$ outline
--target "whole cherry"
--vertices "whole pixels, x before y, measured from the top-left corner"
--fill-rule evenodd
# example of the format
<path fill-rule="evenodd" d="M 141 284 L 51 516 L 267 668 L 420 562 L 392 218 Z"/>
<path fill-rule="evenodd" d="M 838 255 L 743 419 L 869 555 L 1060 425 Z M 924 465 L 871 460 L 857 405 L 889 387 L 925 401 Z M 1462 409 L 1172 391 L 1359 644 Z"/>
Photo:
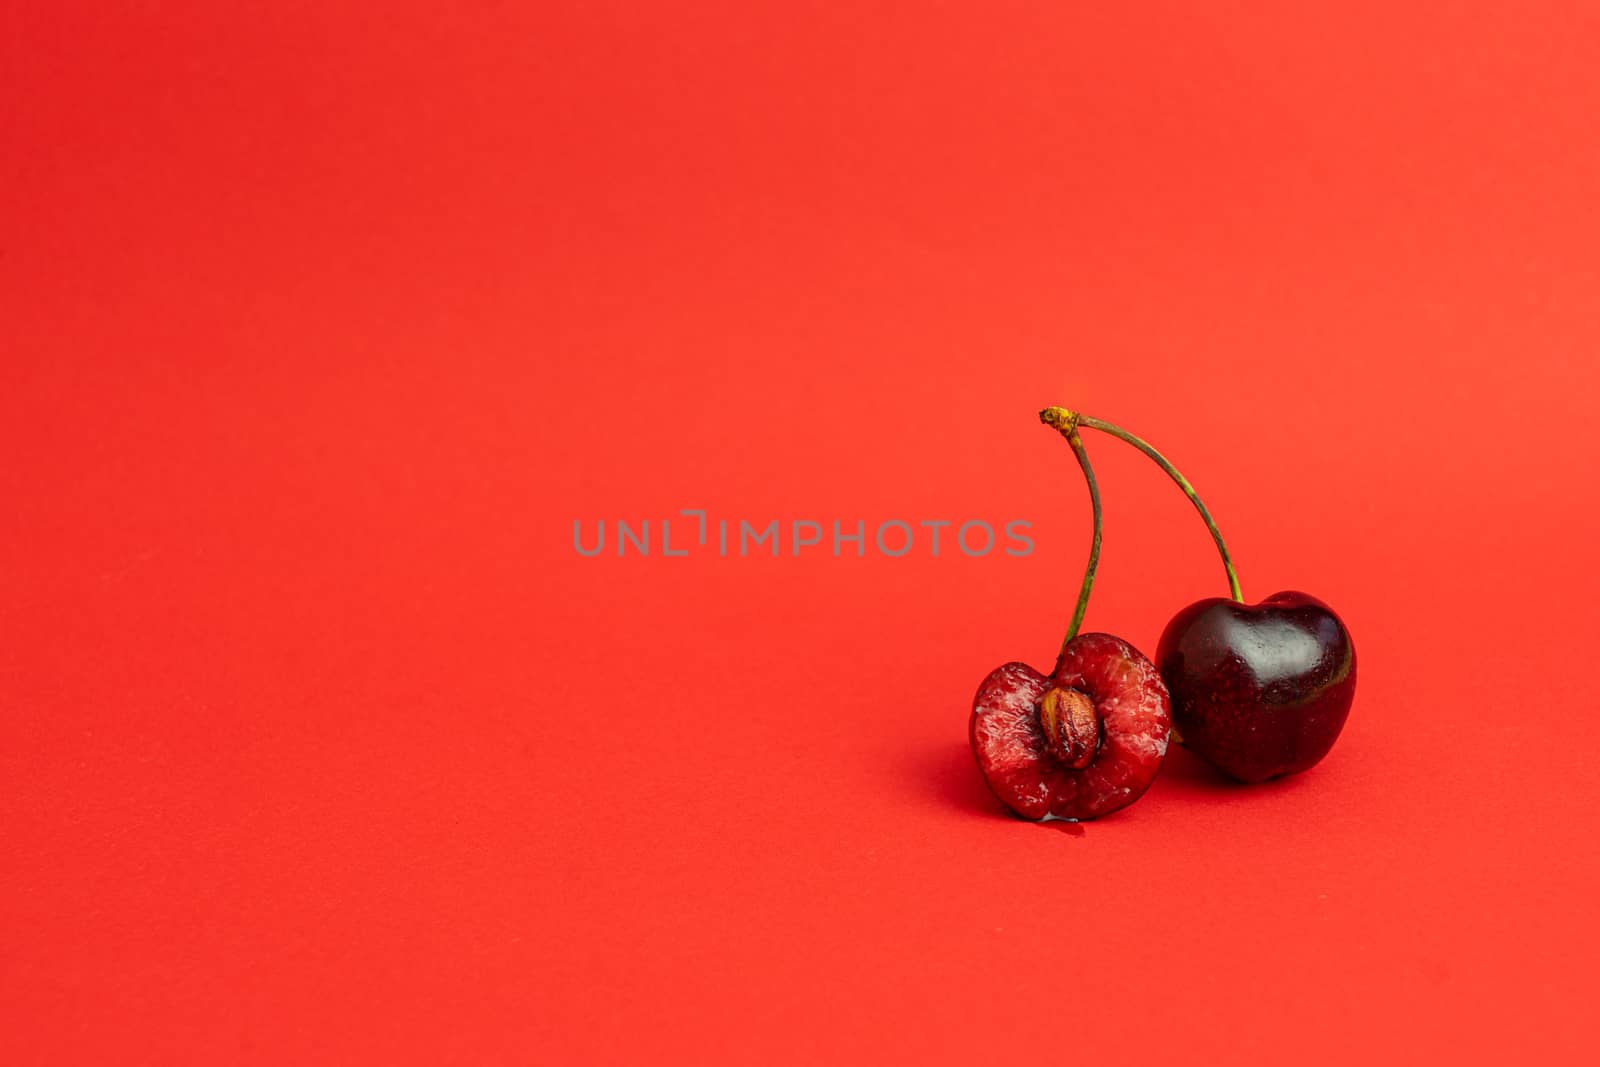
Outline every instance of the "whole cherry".
<path fill-rule="evenodd" d="M 1098 566 L 1102 529 L 1101 505 L 1095 475 L 1073 421 L 1062 418 L 1062 409 L 1051 408 L 1040 414 L 1041 421 L 1058 429 L 1070 443 L 1089 487 L 1094 525 L 1089 561 L 1069 629 L 1052 673 L 1047 676 L 1018 661 L 994 669 L 978 689 L 969 726 L 969 739 L 980 770 L 993 794 L 1016 815 L 1035 820 L 1087 820 L 1114 812 L 1136 801 L 1154 781 L 1167 749 L 1172 720 L 1169 692 L 1154 664 L 1124 640 L 1105 633 L 1079 633 Z"/>
<path fill-rule="evenodd" d="M 1306 770 L 1322 760 L 1338 738 L 1352 705 L 1356 682 L 1355 649 L 1348 630 L 1336 614 L 1319 599 L 1299 592 L 1280 592 L 1253 606 L 1222 598 L 1204 599 L 1180 611 L 1167 626 L 1160 640 L 1156 660 L 1173 696 L 1175 720 L 1186 746 L 1226 774 L 1248 783 Z"/>
<path fill-rule="evenodd" d="M 1157 665 L 1171 695 L 1175 733 L 1182 744 L 1224 773 L 1247 783 L 1308 770 L 1326 756 L 1342 731 L 1353 701 L 1357 676 L 1354 643 L 1345 624 L 1327 603 L 1305 593 L 1280 592 L 1255 605 L 1244 604 L 1238 577 L 1219 528 L 1188 480 L 1155 448 L 1120 426 L 1079 413 L 1065 412 L 1060 421 L 1097 429 L 1122 439 L 1153 459 L 1185 493 L 1204 521 L 1216 545 L 1228 579 L 1231 599 L 1210 598 L 1184 608 L 1168 623 L 1158 644 Z"/>

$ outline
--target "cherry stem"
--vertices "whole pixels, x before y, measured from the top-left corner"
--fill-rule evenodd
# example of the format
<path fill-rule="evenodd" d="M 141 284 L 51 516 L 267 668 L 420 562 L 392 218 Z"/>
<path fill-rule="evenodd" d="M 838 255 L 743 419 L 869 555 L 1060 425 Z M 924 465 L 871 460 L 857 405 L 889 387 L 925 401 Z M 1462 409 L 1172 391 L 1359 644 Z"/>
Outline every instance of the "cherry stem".
<path fill-rule="evenodd" d="M 1158 451 L 1143 439 L 1112 423 L 1083 414 L 1063 411 L 1057 420 L 1069 423 L 1074 427 L 1084 426 L 1102 431 L 1120 439 L 1136 448 L 1150 458 L 1174 481 L 1197 510 L 1214 540 L 1228 579 L 1231 598 L 1236 602 L 1243 602 L 1241 587 L 1224 539 L 1209 511 L 1187 479 Z"/>
<path fill-rule="evenodd" d="M 1074 425 L 1054 419 L 1052 413 L 1061 410 L 1052 408 L 1040 413 L 1041 421 L 1058 429 L 1071 445 L 1088 487 L 1093 512 L 1093 532 L 1090 553 L 1072 618 L 1061 648 L 1063 655 L 1067 646 L 1079 632 L 1086 613 L 1098 567 L 1102 541 L 1102 507 L 1097 481 L 1085 447 Z"/>

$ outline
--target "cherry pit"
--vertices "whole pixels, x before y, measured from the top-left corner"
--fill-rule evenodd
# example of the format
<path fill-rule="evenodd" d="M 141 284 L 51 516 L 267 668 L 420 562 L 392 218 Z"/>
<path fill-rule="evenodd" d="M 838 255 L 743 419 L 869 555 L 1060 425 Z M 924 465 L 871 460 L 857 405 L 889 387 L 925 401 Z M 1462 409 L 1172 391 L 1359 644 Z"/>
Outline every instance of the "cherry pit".
<path fill-rule="evenodd" d="M 1110 814 L 1135 802 L 1153 784 L 1173 739 L 1231 778 L 1250 784 L 1307 770 L 1327 755 L 1344 726 L 1354 697 L 1357 658 L 1349 631 L 1329 605 L 1303 592 L 1279 592 L 1254 605 L 1245 603 L 1234 565 L 1213 517 L 1186 478 L 1154 447 L 1118 425 L 1064 408 L 1050 407 L 1039 413 L 1041 422 L 1059 431 L 1070 445 L 1087 484 L 1094 519 L 1089 557 L 1068 631 L 1049 675 L 1020 662 L 1006 663 L 986 676 L 976 695 L 969 724 L 970 744 L 988 788 L 1007 809 L 1024 819 L 1082 821 Z M 1080 633 L 1097 572 L 1102 540 L 1102 510 L 1098 483 L 1079 429 L 1095 429 L 1127 442 L 1158 464 L 1192 502 L 1213 538 L 1226 572 L 1230 595 L 1193 603 L 1173 616 L 1159 639 L 1154 663 L 1126 640 L 1104 633 Z"/>

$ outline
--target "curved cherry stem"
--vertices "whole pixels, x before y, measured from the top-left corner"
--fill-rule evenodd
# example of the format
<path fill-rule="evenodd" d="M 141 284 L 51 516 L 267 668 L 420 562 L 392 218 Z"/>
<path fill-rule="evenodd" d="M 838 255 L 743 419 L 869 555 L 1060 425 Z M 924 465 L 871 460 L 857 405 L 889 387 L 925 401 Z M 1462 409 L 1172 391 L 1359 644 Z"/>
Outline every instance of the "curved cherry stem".
<path fill-rule="evenodd" d="M 1078 634 L 1085 616 L 1097 572 L 1102 540 L 1102 507 L 1096 478 L 1085 447 L 1075 429 L 1067 434 L 1067 439 L 1072 448 L 1084 475 L 1090 496 L 1093 515 L 1093 531 L 1090 553 L 1072 618 L 1066 635 L 1063 639 L 1061 653 L 1065 654 L 1066 646 Z"/>
<path fill-rule="evenodd" d="M 1079 632 L 1086 613 L 1098 567 L 1102 541 L 1102 508 L 1097 480 L 1086 450 L 1074 426 L 1063 423 L 1051 417 L 1049 413 L 1059 409 L 1048 409 L 1040 414 L 1041 421 L 1058 429 L 1070 444 L 1086 481 L 1092 506 L 1093 530 L 1090 553 L 1072 618 L 1062 644 L 1062 653 Z"/>
<path fill-rule="evenodd" d="M 1110 434 L 1133 446 L 1154 461 L 1178 486 L 1200 514 L 1216 545 L 1228 579 L 1231 598 L 1236 602 L 1243 602 L 1241 587 L 1226 544 L 1209 511 L 1187 479 L 1158 451 L 1146 441 L 1115 424 L 1080 413 L 1065 412 L 1075 426 L 1085 426 Z"/>

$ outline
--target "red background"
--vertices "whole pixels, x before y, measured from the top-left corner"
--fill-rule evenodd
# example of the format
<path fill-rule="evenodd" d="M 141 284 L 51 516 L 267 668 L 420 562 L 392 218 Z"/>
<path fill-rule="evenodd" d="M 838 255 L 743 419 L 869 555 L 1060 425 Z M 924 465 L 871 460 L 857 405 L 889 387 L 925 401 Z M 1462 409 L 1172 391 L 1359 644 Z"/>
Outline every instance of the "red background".
<path fill-rule="evenodd" d="M 4 8 L 0 371 L 0 986 L 9 1062 L 441 1062 L 1233 1060 L 1574 1060 L 1594 1052 L 1597 733 L 1593 689 L 1600 254 L 1600 22 L 1586 5 L 1192 4 L 197 4 L 20 2 Z M 1256 789 L 1229 788 L 1180 750 L 1142 802 L 1075 837 L 1007 819 L 987 795 L 965 745 L 970 695 L 989 668 L 1014 657 L 1049 666 L 1079 575 L 1089 518 L 1069 450 L 1033 416 L 1047 402 L 1078 406 L 1150 436 L 1198 483 L 1230 538 L 1250 598 L 1301 587 L 1336 605 L 1359 643 L 1361 691 L 1339 747 L 1311 773 Z M 1032 556 L 579 557 L 571 521 L 663 519 L 692 506 L 732 520 L 1032 520 Z M 1202 528 L 1158 471 L 1114 440 L 1090 437 L 1107 497 L 1107 550 L 1089 623 L 1149 650 L 1172 611 L 1225 587 Z"/>

